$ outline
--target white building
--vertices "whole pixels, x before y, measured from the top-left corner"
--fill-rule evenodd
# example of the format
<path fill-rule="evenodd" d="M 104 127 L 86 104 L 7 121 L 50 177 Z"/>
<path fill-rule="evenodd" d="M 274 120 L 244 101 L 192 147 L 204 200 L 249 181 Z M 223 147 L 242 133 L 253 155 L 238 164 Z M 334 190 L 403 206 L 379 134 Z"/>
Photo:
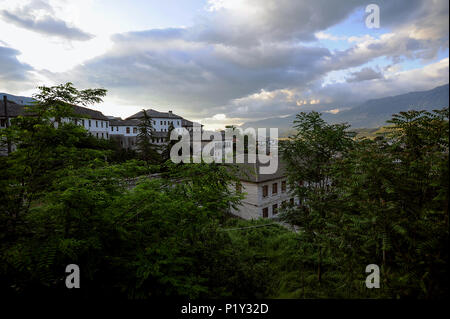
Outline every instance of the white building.
<path fill-rule="evenodd" d="M 244 193 L 244 198 L 238 208 L 230 211 L 235 215 L 245 219 L 272 218 L 276 218 L 283 205 L 291 204 L 294 205 L 298 204 L 298 199 L 292 193 L 289 187 L 284 167 L 280 160 L 277 171 L 273 174 L 261 174 L 259 169 L 261 164 L 257 163 L 253 164 L 249 163 L 243 164 L 237 164 L 240 176 L 241 186 L 236 185 L 237 191 Z"/>
<path fill-rule="evenodd" d="M 88 108 L 77 106 L 73 106 L 75 115 L 79 115 L 79 117 L 75 117 L 70 119 L 62 119 L 66 122 L 70 121 L 85 128 L 86 130 L 94 136 L 101 139 L 109 139 L 109 119 L 99 111 L 93 110 Z"/>
<path fill-rule="evenodd" d="M 136 140 L 139 133 L 139 125 L 144 115 L 143 110 L 123 120 L 115 117 L 110 117 L 110 128 L 109 133 L 112 139 L 117 139 L 122 147 L 129 149 L 134 149 L 136 146 Z M 182 117 L 175 114 L 171 111 L 167 112 L 161 112 L 151 109 L 146 110 L 146 112 L 151 119 L 153 128 L 154 128 L 152 142 L 158 145 L 166 144 L 170 125 L 173 125 L 174 129 L 181 128 L 184 120 Z"/>
<path fill-rule="evenodd" d="M 109 139 L 109 119 L 100 112 L 98 111 L 87 108 L 74 105 L 73 108 L 74 118 L 64 118 L 60 121 L 66 123 L 71 122 L 84 127 L 92 135 L 100 139 Z M 20 115 L 28 115 L 25 111 L 25 105 L 18 104 L 12 101 L 7 100 L 7 106 L 5 107 L 3 99 L 0 103 L 0 129 L 6 128 L 7 124 L 10 125 L 12 119 Z M 7 150 L 0 150 L 0 154 L 3 155 L 7 154 Z M 14 146 L 13 144 L 10 151 L 14 151 Z"/>
<path fill-rule="evenodd" d="M 146 112 L 148 116 L 152 119 L 152 125 L 156 132 L 168 132 L 170 124 L 172 124 L 174 128 L 181 128 L 183 119 L 182 117 L 175 114 L 171 111 L 165 112 L 160 112 L 149 108 Z M 141 120 L 144 116 L 143 110 L 125 119 L 126 120 Z"/>
<path fill-rule="evenodd" d="M 64 118 L 60 121 L 65 123 L 72 122 L 85 128 L 93 135 L 99 138 L 103 138 L 105 139 L 109 138 L 109 119 L 105 116 L 99 111 L 98 111 L 83 107 L 74 105 L 73 108 L 73 112 L 76 117 L 70 118 Z M 11 119 L 16 117 L 20 115 L 26 115 L 25 109 L 24 105 L 17 104 L 13 102 L 8 100 L 7 103 L 7 108 L 8 122 L 11 123 Z M 5 108 L 3 102 L 4 101 L 0 101 L 0 127 L 2 128 L 6 127 L 6 123 Z"/>

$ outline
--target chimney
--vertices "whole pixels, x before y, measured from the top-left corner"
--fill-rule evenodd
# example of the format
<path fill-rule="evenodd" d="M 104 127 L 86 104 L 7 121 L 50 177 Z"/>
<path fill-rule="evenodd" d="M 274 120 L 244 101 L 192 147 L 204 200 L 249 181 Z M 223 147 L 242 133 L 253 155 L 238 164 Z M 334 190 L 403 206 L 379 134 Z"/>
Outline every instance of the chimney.
<path fill-rule="evenodd" d="M 6 95 L 3 95 L 4 112 L 5 116 L 6 124 L 5 122 L 6 128 L 9 128 L 9 118 L 8 109 L 7 104 L 8 106 L 8 100 Z M 9 155 L 11 152 L 11 143 L 9 139 L 9 137 L 7 137 L 7 154 Z"/>
<path fill-rule="evenodd" d="M 172 111 L 170 110 L 167 112 L 170 114 L 172 114 Z"/>

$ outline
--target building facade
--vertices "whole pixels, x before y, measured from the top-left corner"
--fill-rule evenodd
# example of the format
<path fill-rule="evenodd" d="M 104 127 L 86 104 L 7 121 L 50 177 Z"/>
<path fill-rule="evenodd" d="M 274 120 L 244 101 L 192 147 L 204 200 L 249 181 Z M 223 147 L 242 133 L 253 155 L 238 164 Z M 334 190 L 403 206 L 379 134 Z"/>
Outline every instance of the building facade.
<path fill-rule="evenodd" d="M 109 133 L 112 139 L 116 139 L 121 146 L 128 149 L 135 149 L 139 132 L 139 125 L 144 115 L 143 111 L 141 111 L 123 120 L 121 118 L 113 117 L 110 118 L 110 128 Z M 152 143 L 159 145 L 163 145 L 167 143 L 170 126 L 172 125 L 174 129 L 181 128 L 184 120 L 182 117 L 175 114 L 171 111 L 167 112 L 161 112 L 151 109 L 146 110 L 146 112 L 151 119 L 153 128 L 152 139 Z"/>
<path fill-rule="evenodd" d="M 67 123 L 71 122 L 77 125 L 83 126 L 90 134 L 100 139 L 109 139 L 109 119 L 100 112 L 95 110 L 79 106 L 73 105 L 73 109 L 74 117 L 70 118 L 62 118 L 61 123 Z M 0 129 L 3 129 L 10 125 L 13 119 L 19 116 L 27 116 L 25 105 L 15 103 L 15 102 L 4 99 L 0 101 Z M 7 155 L 8 151 L 6 147 L 0 148 L 0 155 Z M 11 151 L 15 151 L 15 145 L 11 145 Z M 56 127 L 59 123 L 55 123 Z"/>
<path fill-rule="evenodd" d="M 295 205 L 300 203 L 289 187 L 284 166 L 280 160 L 277 171 L 273 174 L 260 174 L 260 163 L 250 164 L 237 164 L 239 171 L 239 177 L 241 185 L 235 185 L 237 191 L 242 193 L 244 197 L 237 209 L 232 209 L 231 213 L 244 219 L 272 218 L 276 218 L 283 206 L 288 204 Z"/>
<path fill-rule="evenodd" d="M 298 200 L 292 194 L 287 181 L 284 167 L 279 160 L 277 172 L 270 174 L 260 174 L 260 162 L 254 163 L 238 164 L 240 185 L 234 185 L 245 195 L 240 206 L 231 210 L 232 214 L 245 219 L 276 218 L 281 208 L 286 204 L 298 204 Z M 136 149 L 136 139 L 139 133 L 139 124 L 144 112 L 139 112 L 125 119 L 104 116 L 101 112 L 78 106 L 74 106 L 74 113 L 80 117 L 66 118 L 62 119 L 63 122 L 71 122 L 84 127 L 92 135 L 100 139 L 117 139 L 123 148 Z M 201 142 L 200 152 L 213 141 L 214 146 L 209 154 L 217 161 L 221 162 L 223 158 L 227 156 L 226 151 L 232 149 L 234 139 L 225 140 L 225 132 L 203 132 L 202 127 L 171 112 L 159 112 L 151 109 L 146 111 L 151 119 L 154 130 L 152 135 L 153 143 L 160 145 L 167 143 L 170 124 L 175 128 L 186 128 L 190 133 L 191 137 L 200 136 Z M 0 100 L 0 128 L 4 128 L 11 123 L 11 119 L 24 114 L 24 105 L 20 105 L 10 101 L 6 105 L 6 110 L 4 103 Z M 222 137 L 222 141 L 218 141 L 212 138 L 214 134 Z M 7 155 L 6 150 L 1 149 L 0 154 Z M 201 154 L 193 154 L 193 156 L 201 156 Z M 14 145 L 11 150 L 14 151 Z"/>

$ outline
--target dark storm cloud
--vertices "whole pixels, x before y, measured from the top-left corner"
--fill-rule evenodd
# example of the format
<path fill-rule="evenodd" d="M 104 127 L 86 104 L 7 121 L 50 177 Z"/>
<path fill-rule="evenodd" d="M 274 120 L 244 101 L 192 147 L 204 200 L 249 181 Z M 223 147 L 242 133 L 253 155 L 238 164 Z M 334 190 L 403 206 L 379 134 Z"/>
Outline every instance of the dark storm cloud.
<path fill-rule="evenodd" d="M 406 78 L 384 79 L 382 73 L 369 69 L 364 69 L 348 76 L 348 82 L 337 85 L 329 84 L 322 89 L 321 82 L 328 73 L 361 66 L 379 57 L 390 59 L 395 63 L 402 59 L 418 58 L 423 59 L 434 59 L 440 49 L 448 49 L 448 1 L 388 1 L 378 1 L 381 12 L 381 23 L 390 26 L 392 32 L 377 38 L 368 38 L 352 43 L 350 49 L 332 51 L 313 44 L 314 33 L 335 25 L 357 10 L 365 7 L 367 1 L 265 1 L 247 0 L 247 11 L 241 12 L 235 8 L 225 8 L 199 18 L 193 26 L 186 28 L 157 29 L 113 35 L 114 44 L 110 51 L 65 74 L 51 75 L 62 80 L 72 80 L 86 86 L 102 86 L 110 88 L 111 95 L 134 104 L 153 105 L 164 107 L 173 105 L 186 115 L 209 116 L 219 113 L 245 118 L 253 114 L 264 116 L 277 116 L 298 110 L 297 100 L 318 96 L 323 100 L 351 99 L 353 94 L 359 98 L 363 92 L 370 98 L 369 92 L 382 92 L 388 81 L 400 81 Z M 374 85 L 373 89 L 357 92 L 347 87 L 368 79 L 364 85 Z M 257 95 L 263 91 L 288 90 L 297 94 L 294 100 L 290 94 L 282 93 L 267 97 Z M 427 77 L 433 81 L 440 82 L 436 77 Z M 407 81 L 419 81 L 412 76 Z M 390 83 L 391 87 L 396 87 L 396 83 Z"/>
<path fill-rule="evenodd" d="M 87 33 L 76 27 L 69 26 L 66 22 L 53 16 L 51 7 L 46 2 L 40 1 L 35 1 L 29 5 L 16 10 L 17 11 L 12 12 L 5 10 L 0 11 L 0 16 L 4 21 L 25 29 L 47 35 L 54 36 L 70 40 L 84 41 L 92 39 L 93 35 Z M 45 16 L 38 18 L 32 13 L 36 10 L 44 10 L 48 12 Z"/>
<path fill-rule="evenodd" d="M 34 69 L 29 65 L 21 62 L 16 58 L 20 53 L 19 51 L 2 45 L 4 42 L 0 41 L 0 85 L 5 92 L 14 92 L 15 90 L 19 90 L 28 89 L 34 86 L 35 80 L 34 75 L 30 72 Z"/>
<path fill-rule="evenodd" d="M 21 63 L 16 57 L 21 53 L 14 49 L 8 47 L 0 46 L 0 79 L 3 81 L 12 81 L 25 80 L 27 76 L 28 71 L 32 70 L 32 67 L 26 64 Z"/>
<path fill-rule="evenodd" d="M 356 72 L 352 72 L 350 75 L 346 80 L 348 82 L 358 82 L 376 79 L 382 79 L 384 75 L 380 72 L 378 72 L 371 68 L 367 67 L 366 67 L 361 69 L 361 70 Z"/>

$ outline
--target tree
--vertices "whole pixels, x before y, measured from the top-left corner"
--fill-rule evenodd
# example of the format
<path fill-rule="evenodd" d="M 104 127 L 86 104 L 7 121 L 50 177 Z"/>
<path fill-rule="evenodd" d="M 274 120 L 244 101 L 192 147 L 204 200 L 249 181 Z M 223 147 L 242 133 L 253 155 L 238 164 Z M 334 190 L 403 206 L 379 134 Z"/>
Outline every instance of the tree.
<path fill-rule="evenodd" d="M 326 224 L 336 222 L 333 220 L 335 213 L 335 190 L 332 181 L 332 166 L 340 156 L 344 156 L 345 152 L 352 147 L 352 134 L 347 132 L 349 126 L 344 124 L 331 125 L 326 123 L 317 112 L 303 113 L 297 115 L 293 125 L 297 130 L 296 135 L 287 141 L 281 144 L 282 157 L 286 165 L 289 183 L 294 194 L 300 201 L 300 206 L 291 206 L 281 217 L 287 222 L 301 227 L 303 234 L 304 240 L 310 244 L 316 260 L 317 274 L 317 281 L 321 283 L 323 271 L 324 255 L 332 248 L 330 243 L 334 238 L 332 230 Z"/>
<path fill-rule="evenodd" d="M 145 110 L 143 110 L 143 116 L 138 126 L 137 145 L 137 149 L 140 158 L 144 160 L 148 164 L 155 164 L 160 163 L 161 158 L 159 153 L 157 145 L 153 144 L 153 133 L 154 131 L 152 123 L 152 119 L 150 118 Z"/>
<path fill-rule="evenodd" d="M 162 162 L 165 162 L 169 160 L 170 158 L 170 151 L 174 144 L 175 145 L 178 141 L 176 140 L 171 140 L 170 137 L 173 130 L 175 129 L 172 122 L 169 123 L 167 138 L 166 136 L 165 140 L 165 144 L 163 147 L 162 154 L 161 152 Z"/>
<path fill-rule="evenodd" d="M 284 145 L 284 157 L 287 162 L 289 178 L 295 193 L 303 201 L 301 207 L 288 208 L 283 215 L 284 219 L 300 226 L 301 262 L 305 275 L 306 292 L 315 287 L 315 296 L 374 297 L 395 297 L 440 298 L 448 295 L 448 196 L 448 108 L 431 112 L 421 111 L 409 111 L 393 115 L 389 134 L 372 139 L 349 140 L 342 126 L 338 127 L 323 123 L 316 114 L 299 114 L 298 134 Z M 380 265 L 382 289 L 369 291 L 364 286 L 364 266 L 373 263 Z M 318 264 L 317 270 L 322 276 L 320 286 L 309 280 L 312 266 Z M 323 185 L 320 181 L 330 181 Z M 305 182 L 298 186 L 299 181 Z"/>
<path fill-rule="evenodd" d="M 106 95 L 106 90 L 100 89 L 77 90 L 70 82 L 65 84 L 51 87 L 41 86 L 38 93 L 34 96 L 35 102 L 31 105 L 26 107 L 26 114 L 13 120 L 11 126 L 6 130 L 2 130 L 1 134 L 7 134 L 18 149 L 9 156 L 1 159 L 2 170 L 0 198 L 0 206 L 3 211 L 15 218 L 30 208 L 31 203 L 45 191 L 53 179 L 62 174 L 67 167 L 79 167 L 94 159 L 104 159 L 106 152 L 105 147 L 93 137 L 89 136 L 85 129 L 70 123 L 61 122 L 61 119 L 74 117 L 72 104 L 76 103 L 85 105 L 100 102 L 102 96 Z"/>

